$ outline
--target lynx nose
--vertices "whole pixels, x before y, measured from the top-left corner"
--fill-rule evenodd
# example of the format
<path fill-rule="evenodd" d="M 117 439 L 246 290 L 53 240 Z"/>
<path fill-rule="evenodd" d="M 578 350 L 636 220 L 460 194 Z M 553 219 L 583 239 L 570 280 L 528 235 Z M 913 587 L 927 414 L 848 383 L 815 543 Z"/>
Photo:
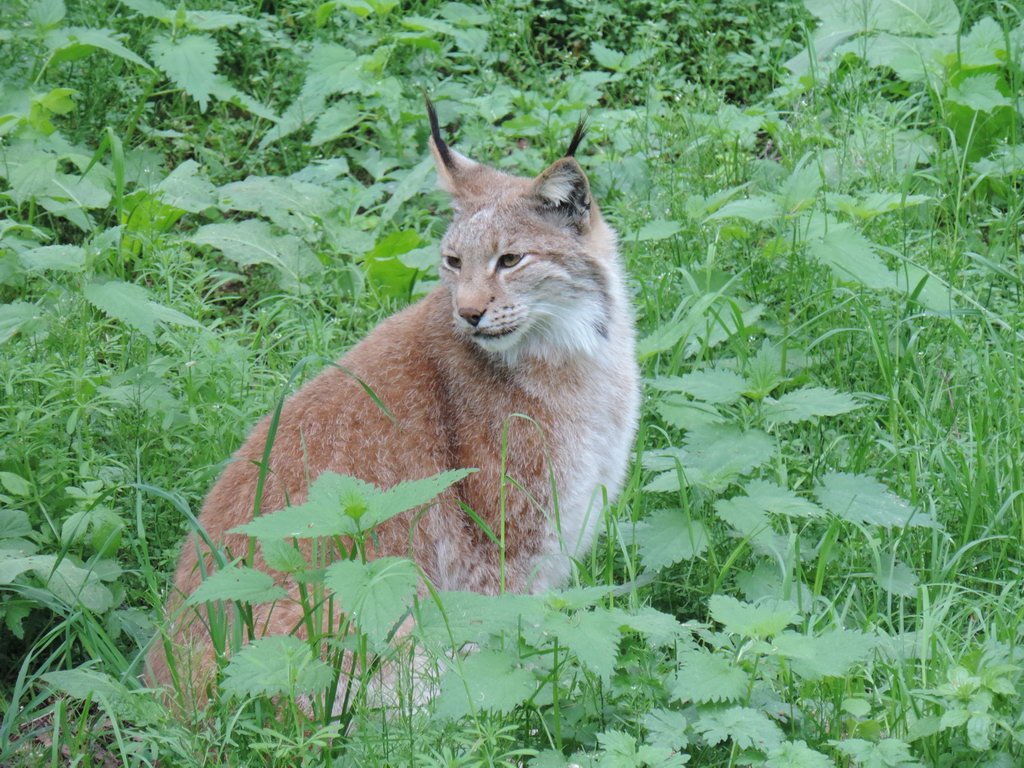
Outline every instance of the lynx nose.
<path fill-rule="evenodd" d="M 486 310 L 481 310 L 474 308 L 459 308 L 458 315 L 475 327 L 478 325 Z"/>

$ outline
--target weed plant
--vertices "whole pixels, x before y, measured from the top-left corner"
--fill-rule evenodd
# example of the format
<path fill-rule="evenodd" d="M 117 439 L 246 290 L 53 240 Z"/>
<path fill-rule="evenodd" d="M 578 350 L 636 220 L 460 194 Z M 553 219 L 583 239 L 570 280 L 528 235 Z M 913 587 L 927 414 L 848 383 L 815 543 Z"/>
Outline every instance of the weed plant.
<path fill-rule="evenodd" d="M 1024 18 L 1017 3 L 931 0 L 680 3 L 409 3 L 375 0 L 162 3 L 158 0 L 6 0 L 0 22 L 0 609 L 0 765 L 764 766 L 770 768 L 961 766 L 1008 768 L 1024 762 L 1024 321 L 1021 220 L 1024 215 Z M 460 149 L 497 166 L 535 173 L 557 155 L 582 112 L 593 126 L 582 160 L 629 263 L 645 377 L 644 413 L 629 482 L 567 590 L 541 596 L 416 593 L 416 566 L 401 559 L 367 562 L 348 536 L 430 500 L 454 475 L 383 491 L 334 474 L 319 478 L 307 504 L 255 520 L 244 529 L 283 569 L 306 572 L 308 627 L 333 616 L 335 632 L 267 638 L 242 646 L 252 605 L 277 599 L 273 586 L 241 554 L 199 590 L 224 657 L 215 696 L 186 712 L 167 705 L 139 682 L 180 542 L 207 489 L 250 425 L 298 384 L 433 284 L 447 202 L 434 188 L 421 93 L 427 88 Z M 306 560 L 291 536 L 295 517 L 316 521 L 314 552 L 333 546 L 348 557 Z M 394 627 L 412 613 L 414 649 L 392 641 Z M 433 670 L 429 703 L 416 689 Z"/>

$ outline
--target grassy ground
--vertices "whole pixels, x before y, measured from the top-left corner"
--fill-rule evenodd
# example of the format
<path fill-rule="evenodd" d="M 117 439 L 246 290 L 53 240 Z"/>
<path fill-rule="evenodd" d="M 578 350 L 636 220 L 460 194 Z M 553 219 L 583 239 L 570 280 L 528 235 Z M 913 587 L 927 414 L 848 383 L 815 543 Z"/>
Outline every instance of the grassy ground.
<path fill-rule="evenodd" d="M 1015 766 L 1024 758 L 1024 594 L 1024 388 L 1022 282 L 1024 18 L 1007 3 L 753 3 L 392 4 L 389 0 L 164 6 L 152 1 L 10 2 L 0 30 L 0 667 L 3 685 L 0 765 L 258 765 L 933 766 Z M 460 151 L 521 173 L 537 172 L 559 154 L 581 112 L 590 111 L 592 131 L 581 157 L 603 209 L 619 231 L 634 293 L 646 387 L 636 464 L 598 545 L 563 596 L 480 600 L 450 595 L 420 607 L 420 645 L 451 668 L 430 708 L 383 716 L 358 689 L 342 719 L 268 702 L 326 695 L 318 657 L 332 651 L 329 639 L 268 647 L 226 667 L 224 694 L 183 722 L 139 689 L 137 675 L 188 517 L 250 425 L 283 395 L 431 285 L 447 202 L 433 187 L 420 88 L 429 90 Z M 380 652 L 386 609 L 379 626 L 358 627 L 362 653 Z M 369 599 L 393 605 L 366 566 Z M 467 641 L 482 651 L 450 660 L 450 649 Z M 287 658 L 292 676 L 269 674 Z"/>

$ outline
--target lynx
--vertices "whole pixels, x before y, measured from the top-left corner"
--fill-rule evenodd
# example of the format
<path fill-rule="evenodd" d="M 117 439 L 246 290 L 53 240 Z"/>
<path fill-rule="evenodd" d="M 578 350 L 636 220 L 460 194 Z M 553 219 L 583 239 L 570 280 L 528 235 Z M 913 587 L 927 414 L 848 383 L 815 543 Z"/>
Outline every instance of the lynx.
<path fill-rule="evenodd" d="M 409 555 L 436 587 L 442 590 L 540 592 L 566 582 L 573 559 L 590 548 L 606 499 L 614 499 L 622 487 L 638 417 L 639 394 L 632 317 L 614 233 L 592 200 L 589 182 L 574 154 L 586 131 L 582 120 L 565 155 L 535 178 L 515 177 L 469 159 L 447 145 L 429 101 L 430 143 L 440 186 L 450 194 L 455 214 L 441 242 L 440 284 L 424 298 L 384 321 L 335 365 L 311 380 L 283 404 L 259 508 L 265 513 L 305 501 L 309 484 L 323 471 L 348 474 L 383 487 L 456 468 L 478 469 L 445 492 L 430 509 L 393 518 L 379 528 L 370 556 Z M 169 643 L 157 643 L 149 658 L 149 681 L 164 687 L 172 680 L 165 648 L 173 650 L 174 668 L 199 701 L 215 670 L 213 649 L 200 612 L 181 606 L 202 580 L 195 534 L 184 545 L 167 608 Z M 236 555 L 246 552 L 246 538 L 226 532 L 252 518 L 270 421 L 268 416 L 254 428 L 207 496 L 198 520 L 213 541 Z M 284 634 L 302 627 L 296 586 L 285 574 L 273 574 L 294 599 L 256 608 L 256 624 L 266 634 Z M 501 570 L 497 547 L 465 510 L 466 505 L 496 532 L 504 461 L 505 558 Z M 269 571 L 257 551 L 255 566 Z M 206 571 L 213 561 L 203 547 Z M 370 398 L 364 383 L 385 408 Z"/>

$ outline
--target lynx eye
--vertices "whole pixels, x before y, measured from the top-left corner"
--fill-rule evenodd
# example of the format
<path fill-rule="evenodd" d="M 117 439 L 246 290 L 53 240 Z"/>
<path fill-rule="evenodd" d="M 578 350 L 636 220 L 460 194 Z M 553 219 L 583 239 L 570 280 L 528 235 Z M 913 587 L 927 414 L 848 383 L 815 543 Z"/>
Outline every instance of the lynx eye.
<path fill-rule="evenodd" d="M 515 266 L 523 260 L 525 254 L 515 254 L 507 253 L 500 256 L 497 263 L 500 268 L 507 269 Z"/>
<path fill-rule="evenodd" d="M 462 264 L 461 259 L 455 256 L 447 255 L 443 257 L 445 266 L 451 269 L 456 271 L 460 269 Z"/>

